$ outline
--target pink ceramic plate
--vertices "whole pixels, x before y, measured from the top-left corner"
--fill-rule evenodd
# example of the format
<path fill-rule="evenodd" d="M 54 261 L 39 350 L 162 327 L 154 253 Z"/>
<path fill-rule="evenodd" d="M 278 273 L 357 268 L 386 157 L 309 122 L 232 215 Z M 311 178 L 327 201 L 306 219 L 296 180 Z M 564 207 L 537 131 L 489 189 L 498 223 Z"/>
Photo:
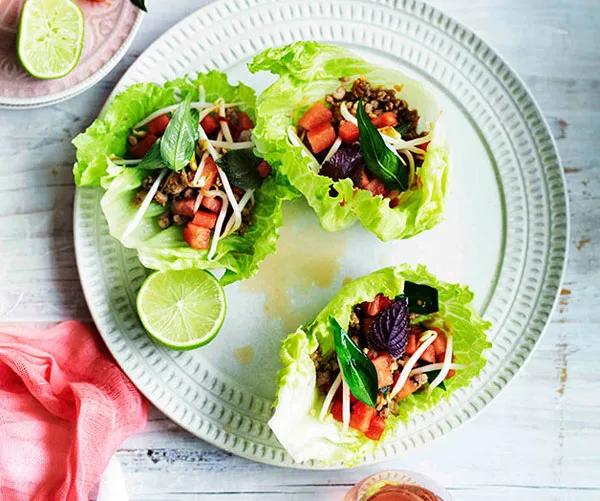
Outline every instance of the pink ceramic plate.
<path fill-rule="evenodd" d="M 84 47 L 81 59 L 74 71 L 66 77 L 54 80 L 39 80 L 32 77 L 21 67 L 16 52 L 16 39 L 20 14 L 24 0 L 0 0 L 0 107 L 34 107 L 48 105 L 74 96 L 92 86 L 110 71 L 124 55 L 141 23 L 143 13 L 128 0 L 75 0 L 85 15 L 85 34 Z"/>

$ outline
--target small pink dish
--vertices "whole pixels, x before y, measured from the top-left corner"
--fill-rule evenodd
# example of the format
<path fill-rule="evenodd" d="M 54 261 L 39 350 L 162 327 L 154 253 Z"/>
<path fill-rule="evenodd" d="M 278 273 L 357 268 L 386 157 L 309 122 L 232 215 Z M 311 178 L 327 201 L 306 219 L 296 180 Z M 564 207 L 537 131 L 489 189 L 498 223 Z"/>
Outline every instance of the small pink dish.
<path fill-rule="evenodd" d="M 54 80 L 39 80 L 29 75 L 20 65 L 16 50 L 16 42 L 20 13 L 25 0 L 0 0 L 0 107 L 32 108 L 56 103 L 74 96 L 91 87 L 107 74 L 124 55 L 140 25 L 144 14 L 128 0 L 75 0 L 82 10 L 85 18 L 85 28 L 84 49 L 79 63 L 73 72 L 65 77 Z"/>

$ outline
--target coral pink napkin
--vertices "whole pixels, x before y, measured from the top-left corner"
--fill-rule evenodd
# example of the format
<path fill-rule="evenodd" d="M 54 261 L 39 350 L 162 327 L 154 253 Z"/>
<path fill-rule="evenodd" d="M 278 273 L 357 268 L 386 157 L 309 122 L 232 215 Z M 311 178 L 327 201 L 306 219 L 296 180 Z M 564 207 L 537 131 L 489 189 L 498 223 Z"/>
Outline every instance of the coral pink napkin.
<path fill-rule="evenodd" d="M 121 443 L 131 434 L 146 425 L 148 404 L 113 360 L 93 326 L 79 322 L 66 322 L 49 329 L 40 329 L 18 326 L 0 327 L 0 501 L 74 501 L 87 500 L 90 491 L 99 480 L 111 457 Z"/>

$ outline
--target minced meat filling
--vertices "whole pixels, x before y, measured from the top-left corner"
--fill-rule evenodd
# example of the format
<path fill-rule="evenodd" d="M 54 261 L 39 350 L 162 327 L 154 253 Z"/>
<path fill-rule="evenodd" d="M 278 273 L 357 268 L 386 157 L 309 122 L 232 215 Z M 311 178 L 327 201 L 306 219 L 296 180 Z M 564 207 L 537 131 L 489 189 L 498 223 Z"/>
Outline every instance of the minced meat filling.
<path fill-rule="evenodd" d="M 340 86 L 332 93 L 324 97 L 325 103 L 318 101 L 309 108 L 298 122 L 297 131 L 301 140 L 320 165 L 319 174 L 335 181 L 350 178 L 355 188 L 369 191 L 375 196 L 379 195 L 388 199 L 391 208 L 398 207 L 400 191 L 391 190 L 366 167 L 360 145 L 359 129 L 352 119 L 346 120 L 341 108 L 346 107 L 349 114 L 355 117 L 361 100 L 367 115 L 378 129 L 391 138 L 407 141 L 427 136 L 428 132 L 417 130 L 420 118 L 418 110 L 409 108 L 408 102 L 398 97 L 402 87 L 388 88 L 381 86 L 372 86 L 364 77 L 360 77 L 350 84 L 348 80 L 340 79 Z M 429 141 L 423 141 L 418 147 L 404 150 L 400 147 L 396 151 L 409 175 L 410 187 L 419 185 L 419 169 L 423 164 Z M 336 197 L 338 193 L 332 188 L 329 195 Z"/>
<path fill-rule="evenodd" d="M 165 206 L 170 201 L 182 199 L 188 199 L 196 196 L 199 190 L 189 187 L 191 182 L 190 173 L 187 168 L 179 172 L 173 172 L 168 176 L 163 179 L 159 186 L 158 190 L 153 199 L 153 201 Z M 133 205 L 137 207 L 142 203 L 151 187 L 159 174 L 153 174 L 145 178 L 140 189 L 136 194 L 133 201 Z"/>
<path fill-rule="evenodd" d="M 387 89 L 381 86 L 374 87 L 362 77 L 355 80 L 348 91 L 342 83 L 336 91 L 325 97 L 325 101 L 330 105 L 334 120 L 334 125 L 338 127 L 344 119 L 340 110 L 341 104 L 345 103 L 351 114 L 355 116 L 361 97 L 365 107 L 365 111 L 369 117 L 373 119 L 385 112 L 394 112 L 398 122 L 398 127 L 403 129 L 402 138 L 408 140 L 424 135 L 417 132 L 419 117 L 417 109 L 409 109 L 407 102 L 397 97 L 399 89 Z"/>
<path fill-rule="evenodd" d="M 159 186 L 153 200 L 163 206 L 169 205 L 166 211 L 157 218 L 157 222 L 161 229 L 166 229 L 172 225 L 179 226 L 184 226 L 192 220 L 192 217 L 174 213 L 172 206 L 174 202 L 181 200 L 186 200 L 195 199 L 200 190 L 195 188 L 186 187 L 184 184 L 188 179 L 187 169 L 180 172 L 174 172 L 164 179 Z M 254 201 L 253 199 L 241 210 L 242 220 L 242 224 L 237 231 L 240 235 L 244 235 L 247 231 L 248 227 L 254 222 Z M 144 180 L 140 189 L 134 197 L 132 204 L 136 207 L 140 206 L 145 198 L 150 188 L 159 174 L 155 174 L 149 176 Z M 243 195 L 243 191 L 235 188 L 233 192 L 235 200 L 239 202 Z M 215 186 L 221 187 L 221 182 L 218 178 L 215 182 Z"/>
<path fill-rule="evenodd" d="M 421 336 L 429 328 L 418 322 L 418 315 L 412 314 L 409 317 L 411 323 L 410 328 L 408 345 L 404 354 L 396 359 L 388 354 L 374 349 L 369 343 L 368 336 L 370 327 L 377 313 L 394 304 L 394 300 L 384 298 L 386 303 L 381 310 L 374 312 L 373 305 L 377 302 L 356 304 L 351 314 L 348 330 L 348 334 L 357 345 L 371 359 L 375 361 L 380 356 L 390 357 L 389 368 L 392 374 L 393 383 L 379 389 L 376 407 L 377 414 L 385 419 L 391 414 L 397 414 L 400 402 L 409 395 L 423 388 L 429 382 L 426 374 L 416 374 L 410 377 L 401 391 L 392 400 L 390 393 L 404 366 L 415 351 Z M 315 363 L 317 386 L 321 394 L 325 396 L 329 391 L 340 371 L 335 350 L 324 357 L 319 349 L 313 353 L 312 358 Z M 414 368 L 437 362 L 435 359 L 422 360 L 427 357 L 424 355 L 417 363 Z"/>

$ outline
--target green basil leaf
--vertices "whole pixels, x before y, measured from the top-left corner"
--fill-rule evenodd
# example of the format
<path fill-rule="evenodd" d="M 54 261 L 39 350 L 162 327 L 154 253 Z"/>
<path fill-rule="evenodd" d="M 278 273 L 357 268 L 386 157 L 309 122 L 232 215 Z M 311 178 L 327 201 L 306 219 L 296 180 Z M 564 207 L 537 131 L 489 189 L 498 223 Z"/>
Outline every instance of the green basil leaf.
<path fill-rule="evenodd" d="M 245 149 L 243 150 L 230 150 L 217 161 L 217 163 L 225 173 L 232 185 L 245 189 L 258 189 L 262 183 L 262 179 L 258 172 L 257 167 L 263 161 L 254 155 L 251 149 Z"/>
<path fill-rule="evenodd" d="M 411 128 L 412 124 L 413 123 L 409 122 L 402 125 L 398 125 L 395 127 L 394 128 L 401 136 L 404 134 Z"/>
<path fill-rule="evenodd" d="M 423 314 L 421 315 L 433 313 L 439 311 L 438 296 L 438 292 L 435 288 L 422 284 L 418 284 L 408 281 L 406 281 L 404 285 L 404 290 L 403 294 L 408 300 L 409 311 L 412 313 Z"/>
<path fill-rule="evenodd" d="M 371 407 L 376 407 L 378 392 L 378 380 L 376 368 L 373 363 L 361 349 L 355 344 L 347 333 L 332 316 L 328 318 L 333 331 L 335 348 L 338 358 L 343 376 L 348 385 L 351 392 L 358 400 Z"/>
<path fill-rule="evenodd" d="M 434 370 L 436 371 L 432 371 L 425 373 L 427 377 L 428 383 L 431 384 L 439 374 L 440 374 L 441 370 Z M 444 381 L 443 381 L 435 388 L 439 388 L 446 392 L 446 387 Z"/>
<path fill-rule="evenodd" d="M 376 127 L 372 123 L 366 113 L 361 99 L 359 103 L 356 115 L 358 124 L 359 134 L 359 144 L 365 160 L 366 167 L 389 189 L 401 191 L 405 191 L 408 186 L 408 170 L 402 165 L 398 156 L 388 148 Z"/>
<path fill-rule="evenodd" d="M 190 108 L 191 96 L 188 94 L 175 111 L 163 135 L 160 148 L 162 158 L 166 166 L 170 169 L 175 171 L 179 171 L 186 167 L 193 155 L 198 137 L 198 132 L 197 113 Z"/>
<path fill-rule="evenodd" d="M 136 6 L 145 12 L 147 12 L 147 9 L 145 5 L 145 0 L 130 0 L 132 4 Z"/>
<path fill-rule="evenodd" d="M 162 137 L 158 139 L 152 146 L 145 155 L 140 163 L 135 166 L 131 166 L 144 170 L 155 170 L 164 168 L 164 163 L 162 159 L 160 146 Z"/>

